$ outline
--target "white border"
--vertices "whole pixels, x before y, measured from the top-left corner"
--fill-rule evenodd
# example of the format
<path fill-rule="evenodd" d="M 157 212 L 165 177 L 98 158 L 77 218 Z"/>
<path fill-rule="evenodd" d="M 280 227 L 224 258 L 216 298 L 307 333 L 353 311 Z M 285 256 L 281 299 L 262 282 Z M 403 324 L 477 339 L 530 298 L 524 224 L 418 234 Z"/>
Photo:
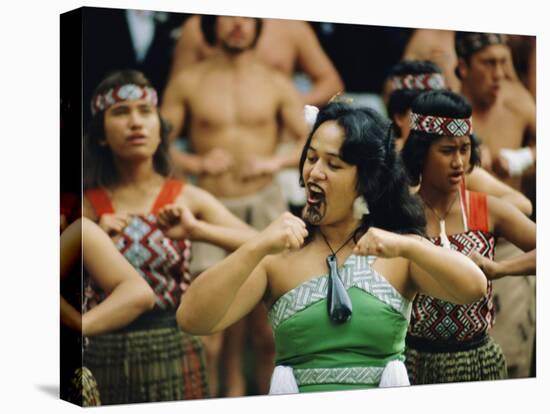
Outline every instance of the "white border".
<path fill-rule="evenodd" d="M 547 65 L 548 40 L 546 15 L 541 1 L 412 1 L 389 2 L 372 0 L 367 2 L 344 0 L 321 2 L 276 1 L 272 2 L 176 0 L 91 1 L 83 3 L 74 1 L 41 2 L 25 0 L 6 2 L 2 10 L 1 36 L 2 76 L 0 161 L 2 182 L 2 266 L 0 272 L 3 281 L 1 299 L 0 412 L 72 412 L 80 409 L 58 400 L 55 395 L 58 377 L 58 264 L 59 90 L 59 13 L 84 5 L 125 8 L 129 7 L 173 11 L 278 17 L 325 21 L 412 27 L 424 27 L 537 34 L 538 64 L 539 212 L 549 211 L 541 190 L 542 177 L 547 177 L 543 161 L 548 153 L 548 123 L 542 115 L 546 113 L 548 84 L 544 76 Z M 544 277 L 545 259 L 542 253 L 539 257 L 538 300 L 538 379 L 419 387 L 407 389 L 380 390 L 279 397 L 255 397 L 137 405 L 104 408 L 118 413 L 157 412 L 269 412 L 308 410 L 319 412 L 343 413 L 404 410 L 414 412 L 476 413 L 486 409 L 495 412 L 523 412 L 542 403 L 550 388 L 548 382 L 546 310 L 543 298 L 548 299 Z M 547 228 L 545 217 L 539 213 L 538 229 Z M 543 232 L 539 231 L 539 250 L 544 251 Z"/>

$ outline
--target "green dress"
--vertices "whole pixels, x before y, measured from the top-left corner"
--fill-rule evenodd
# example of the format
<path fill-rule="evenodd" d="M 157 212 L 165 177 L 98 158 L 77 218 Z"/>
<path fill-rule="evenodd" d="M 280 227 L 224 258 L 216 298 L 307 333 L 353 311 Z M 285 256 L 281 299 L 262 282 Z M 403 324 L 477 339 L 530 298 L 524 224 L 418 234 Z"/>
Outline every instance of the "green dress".
<path fill-rule="evenodd" d="M 335 324 L 328 318 L 327 305 L 328 274 L 317 276 L 287 292 L 278 299 L 268 311 L 276 343 L 276 374 L 278 367 L 291 367 L 299 392 L 342 390 L 378 387 L 387 363 L 397 360 L 403 367 L 400 373 L 402 379 L 393 385 L 408 385 L 404 364 L 405 338 L 410 317 L 411 302 L 405 298 L 381 275 L 371 269 L 376 257 L 351 255 L 339 269 L 339 275 L 351 299 L 353 310 L 351 320 L 342 324 Z M 272 385 L 276 379 L 274 374 Z"/>

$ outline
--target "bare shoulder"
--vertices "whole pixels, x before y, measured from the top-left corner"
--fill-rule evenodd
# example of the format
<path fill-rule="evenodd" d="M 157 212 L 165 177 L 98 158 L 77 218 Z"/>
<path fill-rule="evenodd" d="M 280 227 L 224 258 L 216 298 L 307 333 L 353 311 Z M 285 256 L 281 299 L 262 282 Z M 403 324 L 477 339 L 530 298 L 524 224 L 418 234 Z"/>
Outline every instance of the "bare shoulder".
<path fill-rule="evenodd" d="M 179 195 L 176 199 L 176 203 L 181 205 L 182 204 L 194 210 L 194 207 L 198 206 L 201 202 L 205 198 L 209 196 L 208 192 L 188 182 L 186 182 L 181 191 Z"/>
<path fill-rule="evenodd" d="M 265 302 L 268 307 L 272 305 L 276 300 L 298 284 L 300 281 L 298 275 L 307 274 L 307 269 L 302 269 L 300 266 L 304 264 L 303 248 L 295 251 L 289 251 L 273 255 L 266 256 L 262 259 L 261 264 L 267 276 L 268 286 Z M 292 274 L 288 271 L 292 268 Z"/>
<path fill-rule="evenodd" d="M 489 213 L 492 218 L 505 217 L 510 211 L 510 209 L 514 209 L 516 208 L 506 201 L 500 199 L 491 195 L 487 195 L 487 206 Z"/>
<path fill-rule="evenodd" d="M 285 37 L 298 35 L 301 31 L 303 34 L 304 27 L 308 24 L 304 21 L 285 19 L 264 19 L 264 28 L 269 36 L 285 36 Z"/>
<path fill-rule="evenodd" d="M 533 97 L 520 81 L 505 81 L 503 85 L 504 103 L 507 109 L 524 118 L 530 117 L 535 110 L 535 103 Z"/>
<path fill-rule="evenodd" d="M 181 27 L 181 36 L 191 36 L 194 38 L 201 38 L 200 27 L 200 15 L 193 15 L 186 19 L 183 23 Z"/>

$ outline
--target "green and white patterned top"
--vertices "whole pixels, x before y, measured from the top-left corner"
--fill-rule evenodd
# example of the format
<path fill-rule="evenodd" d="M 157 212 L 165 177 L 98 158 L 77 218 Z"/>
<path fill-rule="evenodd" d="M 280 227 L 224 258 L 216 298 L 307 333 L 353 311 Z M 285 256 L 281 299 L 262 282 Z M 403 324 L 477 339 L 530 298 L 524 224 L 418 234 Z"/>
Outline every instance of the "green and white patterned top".
<path fill-rule="evenodd" d="M 321 391 L 377 387 L 383 370 L 387 363 L 394 360 L 404 361 L 405 338 L 411 312 L 411 302 L 405 298 L 381 275 L 371 268 L 376 257 L 351 255 L 339 269 L 340 277 L 350 296 L 353 308 L 352 320 L 342 324 L 335 324 L 328 318 L 327 307 L 328 274 L 317 276 L 287 292 L 274 303 L 268 314 L 273 330 L 277 350 L 276 365 L 292 366 L 300 392 Z"/>

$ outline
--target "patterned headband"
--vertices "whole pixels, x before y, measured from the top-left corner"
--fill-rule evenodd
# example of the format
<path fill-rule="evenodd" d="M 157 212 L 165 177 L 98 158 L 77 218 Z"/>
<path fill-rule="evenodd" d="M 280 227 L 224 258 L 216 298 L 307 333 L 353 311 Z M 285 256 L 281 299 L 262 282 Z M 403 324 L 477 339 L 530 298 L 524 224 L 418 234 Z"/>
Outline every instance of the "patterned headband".
<path fill-rule="evenodd" d="M 391 79 L 393 91 L 406 89 L 417 90 L 439 90 L 447 88 L 445 82 L 443 75 L 439 73 L 426 73 L 424 74 L 409 74 L 401 76 L 395 76 Z"/>
<path fill-rule="evenodd" d="M 96 95 L 92 101 L 91 108 L 93 116 L 100 111 L 104 111 L 118 102 L 125 101 L 145 100 L 154 106 L 157 106 L 158 100 L 157 92 L 154 88 L 147 86 L 141 86 L 134 84 L 126 84 L 110 89 L 105 93 Z"/>
<path fill-rule="evenodd" d="M 507 35 L 492 33 L 483 33 L 457 32 L 455 43 L 456 45 L 456 50 L 458 57 L 467 58 L 478 51 L 488 46 L 502 44 L 507 44 L 508 39 Z"/>
<path fill-rule="evenodd" d="M 411 116 L 411 129 L 417 131 L 444 136 L 462 136 L 471 135 L 473 131 L 472 124 L 472 118 L 452 118 L 412 113 Z"/>

